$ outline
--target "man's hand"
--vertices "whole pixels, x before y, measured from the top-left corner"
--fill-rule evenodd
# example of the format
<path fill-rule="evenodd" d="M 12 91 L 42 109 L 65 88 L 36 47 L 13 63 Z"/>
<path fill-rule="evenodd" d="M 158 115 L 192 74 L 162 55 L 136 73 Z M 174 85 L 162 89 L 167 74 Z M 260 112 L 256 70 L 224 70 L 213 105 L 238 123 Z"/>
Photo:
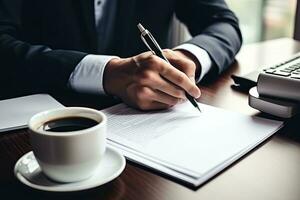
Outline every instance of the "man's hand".
<path fill-rule="evenodd" d="M 197 58 L 191 53 L 187 51 L 183 50 L 176 50 L 174 51 L 170 50 L 166 49 L 168 50 L 164 50 L 164 55 L 168 54 L 167 55 L 168 59 L 172 65 L 178 69 L 183 72 L 194 82 L 195 82 L 195 77 L 197 77 L 200 75 L 201 71 L 201 66 Z M 181 61 L 184 60 L 184 62 Z M 188 63 L 190 64 L 185 64 Z"/>
<path fill-rule="evenodd" d="M 104 88 L 107 93 L 113 95 L 120 97 L 123 101 L 131 106 L 143 110 L 164 109 L 175 105 L 186 100 L 185 91 L 195 98 L 198 98 L 201 94 L 200 90 L 195 84 L 195 74 L 197 67 L 195 63 L 190 59 L 186 53 L 178 51 L 164 50 L 164 54 L 170 62 L 171 64 L 154 55 L 150 52 L 146 52 L 133 57 L 123 59 L 119 58 L 113 59 L 107 64 L 104 75 Z"/>

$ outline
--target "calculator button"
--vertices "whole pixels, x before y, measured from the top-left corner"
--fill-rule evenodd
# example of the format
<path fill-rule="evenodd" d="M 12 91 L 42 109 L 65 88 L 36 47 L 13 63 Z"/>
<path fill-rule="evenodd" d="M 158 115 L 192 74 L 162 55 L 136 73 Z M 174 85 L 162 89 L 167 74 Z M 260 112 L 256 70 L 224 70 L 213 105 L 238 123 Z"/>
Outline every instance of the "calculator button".
<path fill-rule="evenodd" d="M 292 74 L 291 77 L 292 78 L 296 79 L 300 79 L 300 74 Z"/>
<path fill-rule="evenodd" d="M 290 74 L 291 73 L 287 72 L 276 71 L 271 74 L 273 74 L 283 76 L 289 76 Z"/>
<path fill-rule="evenodd" d="M 288 66 L 288 69 L 295 70 L 298 68 L 294 66 L 290 66 L 289 68 Z"/>
<path fill-rule="evenodd" d="M 271 74 L 277 70 L 271 69 L 266 69 L 265 72 Z"/>
<path fill-rule="evenodd" d="M 294 70 L 286 69 L 282 69 L 284 70 L 280 70 L 280 72 L 286 72 L 290 73 Z"/>

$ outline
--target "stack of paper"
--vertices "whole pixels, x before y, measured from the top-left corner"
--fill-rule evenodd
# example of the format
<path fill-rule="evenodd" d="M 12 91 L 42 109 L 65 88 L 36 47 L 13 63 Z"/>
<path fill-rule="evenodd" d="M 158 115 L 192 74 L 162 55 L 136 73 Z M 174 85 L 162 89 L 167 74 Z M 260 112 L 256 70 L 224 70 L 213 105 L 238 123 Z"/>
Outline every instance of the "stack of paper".
<path fill-rule="evenodd" d="M 161 172 L 196 186 L 201 184 L 234 162 L 277 131 L 282 126 L 282 122 L 255 117 L 248 116 L 232 112 L 206 105 L 200 104 L 202 113 L 199 113 L 188 101 L 169 110 L 150 112 L 141 112 L 130 108 L 124 104 L 119 104 L 102 111 L 108 116 L 108 144 L 122 151 L 127 158 L 138 163 L 157 170 Z"/>

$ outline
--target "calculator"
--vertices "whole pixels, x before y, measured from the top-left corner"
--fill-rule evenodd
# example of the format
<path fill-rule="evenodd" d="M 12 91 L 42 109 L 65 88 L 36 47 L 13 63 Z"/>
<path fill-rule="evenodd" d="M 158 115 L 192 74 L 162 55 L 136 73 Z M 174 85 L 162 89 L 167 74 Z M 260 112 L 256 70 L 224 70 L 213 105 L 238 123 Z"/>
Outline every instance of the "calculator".
<path fill-rule="evenodd" d="M 263 69 L 261 73 L 259 74 L 257 82 L 257 90 L 259 95 L 273 98 L 284 99 L 300 102 L 300 54 L 298 53 L 289 59 L 283 62 L 277 64 L 273 66 Z"/>
<path fill-rule="evenodd" d="M 291 59 L 273 66 L 265 69 L 263 70 L 265 73 L 283 77 L 287 77 L 287 78 L 292 80 L 295 79 L 300 79 L 300 55 L 297 55 Z"/>

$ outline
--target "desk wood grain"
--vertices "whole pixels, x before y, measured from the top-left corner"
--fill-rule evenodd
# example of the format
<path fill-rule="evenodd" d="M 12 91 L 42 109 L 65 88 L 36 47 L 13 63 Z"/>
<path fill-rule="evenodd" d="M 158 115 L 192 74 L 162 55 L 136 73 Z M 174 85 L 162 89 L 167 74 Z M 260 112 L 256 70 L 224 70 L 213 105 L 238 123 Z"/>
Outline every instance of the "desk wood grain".
<path fill-rule="evenodd" d="M 31 146 L 29 142 L 28 133 L 27 129 L 1 133 L 0 140 L 0 199 L 96 199 L 107 199 L 116 200 L 120 199 L 137 200 L 197 199 L 201 200 L 228 199 L 233 199 L 266 200 L 271 199 L 300 200 L 300 130 L 299 119 L 294 119 L 289 121 L 285 127 L 277 134 L 253 151 L 200 187 L 195 189 L 190 188 L 175 182 L 158 174 L 132 163 L 127 163 L 126 169 L 119 178 L 103 186 L 91 190 L 72 193 L 50 193 L 37 191 L 24 186 L 17 181 L 13 174 L 13 168 L 16 161 L 25 153 L 31 150 Z M 218 79 L 212 84 L 205 86 L 200 86 L 202 93 L 201 102 L 215 106 L 251 115 L 259 113 L 248 106 L 247 95 L 234 90 L 230 87 L 233 82 L 230 78 L 230 74 L 243 74 L 251 71 L 277 62 L 300 50 L 300 44 L 290 39 L 285 38 L 251 45 L 245 45 L 237 57 L 237 62 Z"/>

